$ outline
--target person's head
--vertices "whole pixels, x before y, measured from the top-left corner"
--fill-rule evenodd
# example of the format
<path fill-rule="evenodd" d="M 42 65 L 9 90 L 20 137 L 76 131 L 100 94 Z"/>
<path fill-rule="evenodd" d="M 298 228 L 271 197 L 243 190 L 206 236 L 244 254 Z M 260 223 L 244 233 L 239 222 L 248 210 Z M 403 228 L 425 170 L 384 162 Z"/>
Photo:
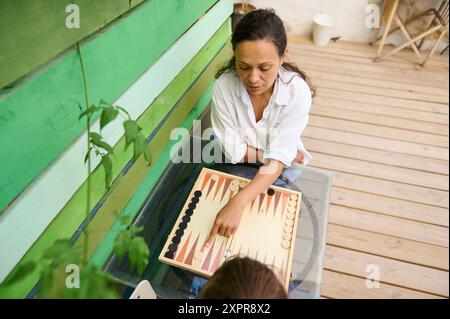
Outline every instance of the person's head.
<path fill-rule="evenodd" d="M 283 286 L 272 270 L 268 267 L 260 262 L 246 257 L 235 257 L 223 263 L 210 278 L 200 292 L 199 298 L 204 299 L 287 299 L 287 294 Z"/>
<path fill-rule="evenodd" d="M 234 55 L 228 64 L 217 73 L 216 78 L 228 70 L 235 70 L 240 79 L 251 95 L 258 95 L 269 92 L 276 79 L 281 66 L 289 70 L 297 73 L 310 84 L 306 75 L 294 64 L 286 61 L 287 49 L 287 38 L 285 28 L 282 20 L 275 13 L 273 9 L 257 9 L 246 14 L 238 23 L 232 35 L 231 41 Z"/>

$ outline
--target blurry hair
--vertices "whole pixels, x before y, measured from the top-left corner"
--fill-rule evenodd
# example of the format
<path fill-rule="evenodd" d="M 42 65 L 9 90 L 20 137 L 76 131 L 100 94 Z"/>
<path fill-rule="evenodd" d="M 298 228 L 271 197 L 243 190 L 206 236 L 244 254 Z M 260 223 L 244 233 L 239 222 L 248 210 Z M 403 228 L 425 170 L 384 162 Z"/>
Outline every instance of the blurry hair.
<path fill-rule="evenodd" d="M 271 269 L 267 266 L 256 260 L 245 257 L 235 257 L 223 263 L 208 281 L 200 292 L 199 298 L 206 299 L 287 299 L 287 294 L 284 287 Z"/>

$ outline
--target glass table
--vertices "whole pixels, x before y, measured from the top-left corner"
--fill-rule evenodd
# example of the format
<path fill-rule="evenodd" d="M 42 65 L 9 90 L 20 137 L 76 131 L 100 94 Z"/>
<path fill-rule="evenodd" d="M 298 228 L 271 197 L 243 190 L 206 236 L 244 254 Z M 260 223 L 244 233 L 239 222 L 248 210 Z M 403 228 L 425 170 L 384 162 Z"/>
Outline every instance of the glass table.
<path fill-rule="evenodd" d="M 149 281 L 159 298 L 196 298 L 201 288 L 206 282 L 206 278 L 185 270 L 162 263 L 158 259 L 159 255 L 176 220 L 202 168 L 206 167 L 227 172 L 232 164 L 196 163 L 175 163 L 171 162 L 167 167 L 135 219 L 133 224 L 144 227 L 143 235 L 150 249 L 149 263 L 143 274 L 139 275 L 130 271 L 129 263 L 126 259 L 122 261 L 113 255 L 106 265 L 106 270 L 129 287 L 123 296 L 127 297 L 138 283 L 144 279 Z M 328 217 L 328 209 L 330 197 L 331 178 L 328 173 L 301 165 L 294 164 L 290 170 L 295 174 L 283 174 L 280 181 L 288 188 L 302 192 L 301 212 L 298 223 L 288 298 L 319 298 L 323 264 L 323 258 Z M 256 174 L 258 168 L 252 165 L 240 164 L 247 176 Z M 203 128 L 210 127 L 208 108 L 201 118 L 201 124 Z M 191 136 L 187 141 L 193 145 L 193 140 L 198 138 L 203 146 L 206 142 L 195 136 Z"/>

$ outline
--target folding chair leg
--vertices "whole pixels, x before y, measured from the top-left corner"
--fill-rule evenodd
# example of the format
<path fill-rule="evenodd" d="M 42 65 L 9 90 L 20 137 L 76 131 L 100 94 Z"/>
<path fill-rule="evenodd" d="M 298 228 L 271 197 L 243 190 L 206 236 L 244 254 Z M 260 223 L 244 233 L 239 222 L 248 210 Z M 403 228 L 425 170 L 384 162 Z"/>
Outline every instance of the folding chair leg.
<path fill-rule="evenodd" d="M 400 46 L 399 46 L 390 52 L 383 56 L 378 58 L 378 60 L 388 57 L 397 52 L 408 46 L 410 43 L 411 42 L 407 42 Z M 414 42 L 438 30 L 442 26 L 437 26 L 433 28 L 412 39 L 412 42 Z M 376 60 L 375 62 L 377 62 Z"/>
<path fill-rule="evenodd" d="M 422 56 L 420 53 L 420 52 L 416 46 L 415 43 L 412 38 L 408 31 L 404 25 L 397 13 L 395 17 L 397 23 L 400 27 L 405 36 L 408 40 L 409 41 L 408 44 L 410 44 L 416 54 L 419 58 L 421 64 L 423 62 L 422 57 Z"/>
<path fill-rule="evenodd" d="M 422 64 L 422 66 L 425 66 L 426 63 L 429 58 L 433 55 L 437 48 L 440 43 L 445 35 L 447 31 L 446 28 L 443 28 L 443 30 L 441 30 L 441 32 L 432 49 L 425 58 Z"/>
<path fill-rule="evenodd" d="M 391 0 L 389 1 L 393 1 L 391 9 L 387 23 L 385 27 L 381 41 L 375 57 L 374 62 L 378 61 L 382 51 L 383 47 L 391 26 L 393 19 L 393 18 L 396 13 L 399 1 L 400 0 Z M 386 4 L 389 5 L 390 3 Z"/>

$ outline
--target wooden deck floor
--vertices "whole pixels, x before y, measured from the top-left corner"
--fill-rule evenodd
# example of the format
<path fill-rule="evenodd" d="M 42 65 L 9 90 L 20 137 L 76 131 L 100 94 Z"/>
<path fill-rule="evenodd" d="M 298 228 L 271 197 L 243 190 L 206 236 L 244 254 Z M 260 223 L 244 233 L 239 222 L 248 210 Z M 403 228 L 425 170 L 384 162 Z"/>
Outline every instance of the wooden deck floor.
<path fill-rule="evenodd" d="M 448 56 L 435 56 L 424 69 L 411 63 L 415 53 L 404 51 L 394 57 L 376 64 L 371 62 L 376 50 L 369 45 L 337 41 L 324 48 L 314 46 L 308 39 L 290 38 L 289 53 L 290 60 L 296 62 L 311 78 L 318 91 L 311 110 L 309 124 L 303 135 L 306 147 L 313 155 L 311 166 L 331 171 L 333 181 L 321 293 L 324 298 L 440 298 L 449 296 L 449 153 L 449 73 Z M 380 273 L 380 288 L 366 288 L 368 264 L 378 265 Z"/>

